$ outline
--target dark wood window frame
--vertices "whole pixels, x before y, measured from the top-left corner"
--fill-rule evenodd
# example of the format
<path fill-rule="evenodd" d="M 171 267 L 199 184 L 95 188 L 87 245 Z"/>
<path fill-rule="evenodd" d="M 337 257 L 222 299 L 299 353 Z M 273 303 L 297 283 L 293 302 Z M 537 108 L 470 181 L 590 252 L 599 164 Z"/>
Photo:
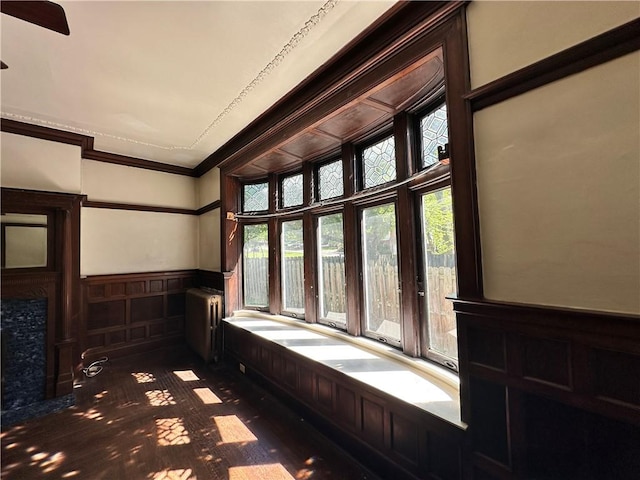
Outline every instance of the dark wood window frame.
<path fill-rule="evenodd" d="M 478 298 L 482 293 L 480 251 L 477 232 L 477 207 L 475 203 L 475 177 L 470 109 L 464 96 L 469 89 L 469 76 L 465 18 L 463 4 L 412 4 L 400 7 L 352 48 L 354 52 L 364 48 L 369 56 L 366 60 L 359 54 L 341 59 L 347 67 L 338 67 L 334 76 L 319 75 L 295 91 L 263 116 L 257 123 L 271 123 L 271 130 L 248 129 L 244 135 L 249 148 L 227 146 L 225 159 L 221 160 L 223 201 L 227 215 L 222 220 L 223 243 L 222 250 L 227 290 L 227 315 L 242 307 L 241 284 L 237 279 L 242 275 L 238 237 L 232 235 L 241 219 L 232 215 L 240 210 L 239 194 L 243 184 L 265 178 L 255 173 L 266 165 L 267 152 L 275 151 L 279 142 L 300 131 L 311 132 L 319 120 L 341 105 L 351 95 L 358 95 L 400 71 L 436 49 L 442 48 L 445 92 L 449 121 L 449 150 L 452 161 L 450 166 L 435 165 L 421 171 L 418 167 L 416 120 L 443 92 L 434 90 L 392 112 L 393 122 L 379 123 L 340 144 L 344 173 L 344 196 L 334 201 L 312 203 L 316 197 L 313 174 L 318 165 L 336 158 L 337 149 L 299 160 L 297 165 L 305 174 L 305 203 L 302 209 L 283 212 L 276 218 L 275 194 L 270 194 L 272 205 L 268 217 L 270 239 L 279 239 L 279 222 L 291 215 L 302 214 L 305 232 L 306 322 L 316 322 L 317 295 L 315 222 L 318 215 L 342 208 L 345 234 L 347 318 L 360 318 L 362 301 L 360 289 L 360 264 L 359 235 L 349 232 L 357 229 L 359 212 L 363 205 L 385 198 L 393 198 L 401 215 L 397 221 L 402 296 L 400 308 L 402 313 L 404 334 L 403 353 L 413 357 L 422 356 L 420 324 L 413 320 L 420 317 L 417 277 L 416 200 L 419 190 L 441 186 L 449 173 L 453 193 L 458 276 L 458 296 Z M 356 181 L 358 177 L 357 147 L 388 129 L 390 124 L 396 141 L 397 187 L 371 187 L 371 194 L 357 190 Z M 270 247 L 270 314 L 281 314 L 279 271 L 279 248 Z M 289 163 L 285 166 L 273 165 L 274 172 L 267 177 L 275 193 L 279 176 L 296 170 L 296 165 Z M 360 322 L 348 321 L 347 332 L 358 337 L 363 334 Z M 382 38 L 393 39 L 391 48 Z M 364 61 L 368 67 L 363 68 L 357 63 Z"/>
<path fill-rule="evenodd" d="M 275 222 L 274 235 L 269 238 L 270 258 L 274 257 L 270 271 L 270 290 L 278 290 L 278 306 L 270 304 L 269 311 L 314 323 L 332 324 L 319 316 L 320 302 L 317 269 L 318 250 L 317 227 L 319 217 L 338 212 L 343 213 L 343 233 L 345 241 L 345 271 L 351 271 L 351 277 L 357 279 L 346 283 L 347 304 L 355 305 L 347 315 L 346 330 L 352 334 L 366 336 L 401 349 L 407 355 L 433 360 L 457 371 L 457 364 L 442 356 L 428 355 L 427 341 L 425 335 L 427 318 L 419 294 L 423 275 L 419 267 L 421 258 L 421 234 L 419 230 L 420 213 L 419 200 L 423 194 L 451 186 L 451 168 L 446 162 L 419 169 L 421 147 L 420 120 L 445 102 L 445 96 L 441 93 L 436 96 L 430 95 L 427 102 L 422 101 L 415 115 L 407 111 L 397 114 L 393 120 L 392 129 L 379 130 L 359 144 L 349 143 L 342 146 L 344 153 L 342 160 L 343 171 L 347 169 L 353 157 L 356 174 L 351 189 L 351 195 L 328 200 L 328 206 L 320 202 L 279 211 L 264 215 L 252 213 L 251 224 L 261 220 Z M 362 265 L 362 213 L 366 208 L 391 203 L 395 205 L 400 305 L 401 337 L 399 341 L 384 335 L 366 331 L 364 280 Z M 282 243 L 282 223 L 298 219 L 303 220 L 305 268 L 305 289 L 308 293 L 305 305 L 305 314 L 289 312 L 283 308 Z M 393 136 L 396 147 L 396 180 L 368 188 L 362 188 L 363 180 L 362 152 L 372 144 Z M 336 160 L 333 155 L 330 160 L 305 162 L 302 172 L 306 190 L 313 190 L 319 166 Z M 282 186 L 282 180 L 293 174 L 289 172 L 271 176 L 271 183 Z M 355 221 L 345 222 L 345 212 L 350 210 Z M 347 243 L 352 244 L 348 254 Z"/>

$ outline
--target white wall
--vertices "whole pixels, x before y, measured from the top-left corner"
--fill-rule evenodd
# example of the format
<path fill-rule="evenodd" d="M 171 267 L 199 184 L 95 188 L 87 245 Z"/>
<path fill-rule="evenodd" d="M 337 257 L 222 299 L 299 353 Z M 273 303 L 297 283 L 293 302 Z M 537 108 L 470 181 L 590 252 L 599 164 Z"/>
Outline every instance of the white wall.
<path fill-rule="evenodd" d="M 214 168 L 197 179 L 198 203 L 198 208 L 203 207 L 215 201 L 220 200 L 220 171 L 218 168 Z"/>
<path fill-rule="evenodd" d="M 640 16 L 640 2 L 634 1 L 482 1 L 472 1 L 467 10 L 469 50 L 472 88 L 476 88 L 521 68 L 529 65 L 630 21 Z"/>
<path fill-rule="evenodd" d="M 495 300 L 640 314 L 640 53 L 636 52 L 529 92 L 478 112 L 474 116 L 478 193 L 485 297 Z M 500 6 L 508 10 L 528 9 L 528 18 L 513 18 L 517 26 L 493 25 L 505 45 L 512 41 L 518 44 L 528 37 L 529 26 L 552 37 L 558 29 L 556 11 L 573 12 L 575 19 L 590 18 L 582 32 L 600 33 L 595 23 L 611 25 L 613 15 L 600 4 L 564 3 L 557 7 L 527 4 L 518 6 L 480 2 L 469 7 L 469 32 L 477 32 L 487 26 L 490 11 L 497 15 Z M 475 70 L 488 51 L 483 43 L 469 45 Z M 640 8 L 637 1 L 634 6 L 611 4 L 611 10 L 618 12 L 618 23 L 625 23 L 621 12 Z M 481 74 L 483 81 L 491 79 L 516 66 L 511 64 Z M 543 39 L 540 55 L 555 53 Z M 574 35 L 573 40 L 553 41 L 565 48 L 568 42 L 583 40 Z M 523 56 L 533 62 L 538 55 L 527 55 Z M 470 34 L 470 43 L 479 37 Z"/>
<path fill-rule="evenodd" d="M 20 135 L 2 132 L 0 137 L 1 143 L 1 183 L 3 187 L 30 189 L 42 191 L 74 193 L 81 193 L 81 156 L 81 150 L 79 146 L 70 145 L 37 139 Z"/>
<path fill-rule="evenodd" d="M 183 208 L 196 210 L 198 201 L 196 178 L 81 159 L 80 147 L 2 132 L 1 186 L 35 190 L 86 194 L 89 200 Z M 198 268 L 199 234 L 199 218 L 194 215 L 185 215 L 92 208 L 83 207 L 81 215 L 81 275 L 111 274 L 190 269 Z M 216 262 L 209 253 L 207 260 L 212 267 Z M 215 245 L 207 249 L 214 252 L 215 259 Z"/>
<path fill-rule="evenodd" d="M 86 275 L 147 272 L 198 268 L 198 240 L 199 222 L 196 216 L 122 210 L 83 208 L 81 230 L 81 274 Z M 191 177 L 94 161 L 82 160 L 83 193 L 87 194 L 89 200 L 191 209 L 197 209 L 197 180 Z"/>
<path fill-rule="evenodd" d="M 216 271 L 221 271 L 220 226 L 220 209 L 218 208 L 199 216 L 199 268 L 203 270 Z M 203 207 L 212 203 L 220 199 L 220 169 L 214 168 L 208 172 L 197 180 L 198 200 L 199 207 Z"/>
<path fill-rule="evenodd" d="M 81 222 L 81 274 L 87 275 L 165 271 L 197 268 L 197 241 L 198 221 L 197 216 L 161 213 L 89 208 L 83 208 Z"/>
<path fill-rule="evenodd" d="M 196 178 L 120 165 L 88 160 L 82 160 L 82 192 L 87 195 L 89 200 L 157 206 L 191 209 L 197 209 L 196 202 Z"/>

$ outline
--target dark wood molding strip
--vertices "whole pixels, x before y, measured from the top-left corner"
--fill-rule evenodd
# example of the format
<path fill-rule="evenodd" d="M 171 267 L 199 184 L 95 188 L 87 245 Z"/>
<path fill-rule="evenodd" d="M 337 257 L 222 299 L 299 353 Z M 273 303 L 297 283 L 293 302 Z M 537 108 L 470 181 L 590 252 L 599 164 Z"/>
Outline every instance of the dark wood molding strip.
<path fill-rule="evenodd" d="M 30 124 L 9 119 L 2 118 L 0 123 L 1 127 L 1 131 L 56 142 L 80 146 L 81 148 L 81 158 L 86 159 L 162 172 L 193 177 L 196 176 L 194 169 L 116 154 L 96 150 L 93 148 L 94 142 L 93 137 L 42 126 Z"/>
<path fill-rule="evenodd" d="M 372 66 L 415 43 L 427 31 L 432 30 L 452 16 L 468 2 L 399 2 L 359 36 L 347 45 L 329 61 L 225 144 L 210 155 L 194 169 L 199 177 L 212 168 L 250 148 L 254 150 L 257 143 L 261 144 L 278 135 L 283 135 L 282 130 L 293 123 L 297 123 L 302 115 L 306 115 L 319 105 L 333 110 L 334 106 L 327 106 L 327 97 L 353 96 L 353 92 L 346 87 L 370 72 Z"/>
<path fill-rule="evenodd" d="M 195 176 L 194 170 L 186 167 L 168 164 L 152 161 L 116 154 L 94 150 L 85 150 L 82 156 L 85 159 L 133 167 L 150 170 L 193 177 Z"/>
<path fill-rule="evenodd" d="M 220 199 L 210 203 L 196 210 L 196 215 L 201 215 L 208 212 L 216 209 L 221 208 L 221 203 Z"/>
<path fill-rule="evenodd" d="M 472 111 L 478 111 L 529 91 L 630 53 L 640 49 L 640 18 L 639 18 L 560 52 L 473 90 L 463 97 L 470 102 Z"/>
<path fill-rule="evenodd" d="M 469 314 L 482 317 L 489 317 L 511 324 L 526 323 L 550 329 L 559 329 L 608 336 L 615 335 L 625 338 L 640 340 L 640 316 L 631 314 L 585 310 L 575 308 L 534 305 L 504 302 L 473 298 L 454 297 L 448 297 L 453 301 L 454 309 L 457 313 Z"/>
<path fill-rule="evenodd" d="M 80 146 L 82 151 L 93 148 L 93 137 L 43 126 L 26 123 L 4 118 L 0 120 L 1 131 L 9 133 L 31 137 L 51 141 L 73 145 Z"/>
<path fill-rule="evenodd" d="M 108 274 L 90 275 L 83 277 L 82 281 L 87 284 L 94 283 L 119 282 L 144 279 L 183 277 L 193 276 L 197 274 L 197 270 L 193 269 L 188 269 L 184 270 L 176 270 L 164 271 L 150 272 L 128 273 Z"/>
<path fill-rule="evenodd" d="M 108 209 L 125 210 L 164 213 L 192 215 L 198 215 L 198 211 L 190 209 L 156 206 L 134 204 L 110 202 L 84 200 L 81 207 Z"/>

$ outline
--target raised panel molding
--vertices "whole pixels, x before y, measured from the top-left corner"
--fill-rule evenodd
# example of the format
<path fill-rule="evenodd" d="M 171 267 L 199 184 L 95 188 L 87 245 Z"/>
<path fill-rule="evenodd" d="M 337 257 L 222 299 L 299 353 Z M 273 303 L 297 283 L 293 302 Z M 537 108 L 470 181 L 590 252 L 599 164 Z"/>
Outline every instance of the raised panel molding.
<path fill-rule="evenodd" d="M 329 367 L 312 361 L 296 353 L 249 332 L 224 322 L 224 350 L 226 358 L 244 364 L 248 375 L 256 377 L 273 387 L 274 392 L 313 412 L 312 420 L 318 419 L 330 426 L 330 432 L 335 434 L 334 441 L 341 443 L 368 465 L 377 465 L 382 478 L 407 479 L 436 479 L 451 480 L 463 478 L 461 463 L 464 449 L 464 431 L 445 422 L 412 405 L 391 397 Z"/>
<path fill-rule="evenodd" d="M 385 410 L 383 405 L 367 398 L 362 398 L 361 402 L 362 416 L 362 435 L 372 444 L 380 448 L 384 447 L 385 433 L 384 423 Z"/>
<path fill-rule="evenodd" d="M 128 355 L 166 346 L 184 340 L 185 291 L 198 283 L 196 270 L 181 271 L 91 276 L 83 280 L 84 300 L 81 347 L 84 352 L 84 364 L 102 356 L 116 357 Z"/>
<path fill-rule="evenodd" d="M 419 426 L 413 419 L 410 419 L 396 413 L 392 413 L 390 423 L 391 449 L 413 465 L 418 466 L 420 457 Z"/>
<path fill-rule="evenodd" d="M 592 480 L 603 478 L 635 479 L 640 468 L 640 460 L 636 460 L 640 442 L 640 318 L 636 316 L 485 301 L 455 299 L 461 355 L 461 382 L 469 387 L 463 391 L 462 403 L 468 407 L 466 419 L 471 436 L 472 479 L 558 478 L 582 478 Z"/>
<path fill-rule="evenodd" d="M 637 372 L 640 367 L 640 318 L 635 316 L 511 304 L 475 300 L 465 301 L 457 299 L 454 304 L 459 324 L 460 337 L 465 343 L 460 347 L 469 354 L 468 373 L 473 376 L 535 394 L 550 396 L 559 401 L 603 415 L 640 424 Z M 506 347 L 505 366 L 501 370 L 501 354 L 489 352 L 491 348 L 500 349 L 502 340 Z"/>

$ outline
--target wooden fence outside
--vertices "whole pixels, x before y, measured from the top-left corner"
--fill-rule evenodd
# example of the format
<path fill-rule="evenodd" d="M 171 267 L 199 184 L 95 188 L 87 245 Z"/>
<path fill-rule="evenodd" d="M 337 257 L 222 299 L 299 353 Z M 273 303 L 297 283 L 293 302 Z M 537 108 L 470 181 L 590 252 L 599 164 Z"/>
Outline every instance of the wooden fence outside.
<path fill-rule="evenodd" d="M 437 336 L 443 335 L 438 341 L 447 342 L 455 344 L 455 336 L 446 333 L 456 328 L 451 303 L 445 297 L 457 291 L 456 268 L 448 267 L 429 267 L 427 276 L 428 306 L 432 332 L 438 332 Z M 379 261 L 367 265 L 367 273 L 371 288 L 370 293 L 370 318 L 375 329 L 375 322 L 386 320 L 398 323 L 400 309 L 399 300 L 397 267 L 390 258 L 381 257 Z M 346 312 L 346 295 L 344 267 L 344 258 L 339 256 L 322 258 L 323 277 L 327 286 L 323 290 L 325 312 Z M 244 258 L 245 290 L 245 305 L 263 305 L 268 303 L 268 258 Z M 302 257 L 286 258 L 285 271 L 288 280 L 285 284 L 287 303 L 290 308 L 304 308 L 304 263 Z"/>

